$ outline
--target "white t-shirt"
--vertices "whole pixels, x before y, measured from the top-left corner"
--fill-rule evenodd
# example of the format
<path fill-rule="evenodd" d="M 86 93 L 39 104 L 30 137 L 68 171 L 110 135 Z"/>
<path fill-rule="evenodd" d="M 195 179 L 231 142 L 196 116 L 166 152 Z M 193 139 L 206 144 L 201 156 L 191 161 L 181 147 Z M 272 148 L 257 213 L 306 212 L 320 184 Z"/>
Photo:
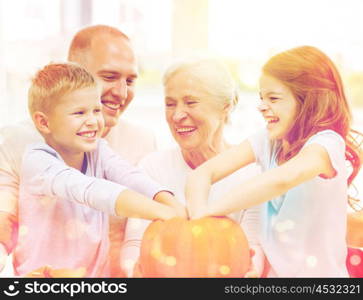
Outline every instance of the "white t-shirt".
<path fill-rule="evenodd" d="M 39 133 L 30 119 L 15 125 L 0 128 L 0 211 L 5 211 L 16 215 L 16 204 L 18 196 L 19 180 L 19 176 L 22 159 L 26 146 L 33 143 L 45 141 Z M 141 127 L 121 119 L 116 126 L 113 127 L 105 138 L 111 148 L 122 157 L 131 163 L 136 165 L 142 157 L 151 152 L 156 150 L 156 140 L 152 132 Z"/>
<path fill-rule="evenodd" d="M 332 130 L 324 130 L 310 137 L 304 146 L 316 143 L 324 147 L 337 174 L 334 178 L 324 179 L 318 176 L 293 188 L 283 195 L 263 204 L 261 222 L 261 244 L 264 252 L 271 266 L 269 277 L 348 277 L 345 261 L 347 254 L 346 236 L 347 208 L 347 169 L 345 163 L 345 143 L 342 137 Z M 248 138 L 257 159 L 257 163 L 261 165 L 263 171 L 277 167 L 276 157 L 277 143 L 270 142 L 267 131 L 264 130 Z"/>
<path fill-rule="evenodd" d="M 192 171 L 185 161 L 179 148 L 161 151 L 152 153 L 146 156 L 139 164 L 142 169 L 157 182 L 166 186 L 175 193 L 176 198 L 183 204 L 186 204 L 184 193 L 184 189 L 188 173 Z M 139 256 L 141 242 L 144 232 L 150 221 L 138 219 L 128 218 L 125 234 L 125 239 L 121 255 L 122 259 L 121 264 L 124 270 L 128 276 L 132 276 L 133 271 L 133 267 Z M 223 197 L 232 188 L 247 179 L 260 173 L 260 168 L 252 164 L 235 172 L 227 177 L 212 185 L 209 196 L 209 201 L 215 201 Z M 230 215 L 236 222 L 240 223 L 245 233 L 250 245 L 258 245 L 258 237 L 257 239 L 260 212 L 259 207 L 255 207 L 248 210 L 236 213 Z"/>
<path fill-rule="evenodd" d="M 19 193 L 19 175 L 23 156 L 26 146 L 30 144 L 43 141 L 43 137 L 39 133 L 30 119 L 13 125 L 0 128 L 0 211 L 8 213 L 16 216 Z M 105 138 L 111 148 L 125 159 L 133 164 L 137 164 L 139 160 L 147 154 L 156 150 L 156 140 L 151 131 L 129 122 L 120 119 L 117 125 L 113 127 Z M 118 247 L 122 240 L 126 222 L 126 218 L 123 218 L 110 216 L 111 227 L 110 236 L 112 248 L 115 243 L 115 252 L 119 252 Z M 115 261 L 119 262 L 119 258 L 112 258 L 111 266 L 116 266 Z M 8 251 L 14 246 L 12 240 L 7 245 Z M 6 254 L 0 252 L 0 257 Z M 13 229 L 9 227 L 9 232 Z M 0 224 L 1 227 L 5 224 Z"/>

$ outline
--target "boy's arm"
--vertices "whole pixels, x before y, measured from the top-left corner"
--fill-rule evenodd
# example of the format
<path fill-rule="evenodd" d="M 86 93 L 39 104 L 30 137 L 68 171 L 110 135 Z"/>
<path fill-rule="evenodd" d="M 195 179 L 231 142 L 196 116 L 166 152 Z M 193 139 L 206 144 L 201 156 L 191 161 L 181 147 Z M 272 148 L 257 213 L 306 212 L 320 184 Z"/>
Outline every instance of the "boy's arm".
<path fill-rule="evenodd" d="M 186 210 L 175 198 L 173 193 L 169 190 L 163 187 L 149 176 L 141 168 L 134 166 L 117 154 L 105 143 L 101 142 L 100 144 L 99 155 L 102 160 L 102 163 L 105 170 L 105 174 L 107 179 L 125 186 L 128 188 L 155 200 L 156 201 L 174 208 L 178 213 L 178 215 L 186 217 Z"/>
<path fill-rule="evenodd" d="M 162 190 L 155 195 L 153 199 L 158 202 L 166 205 L 173 208 L 178 216 L 180 217 L 187 218 L 187 212 L 186 207 L 179 202 L 175 197 L 174 194 L 168 191 L 164 191 Z"/>
<path fill-rule="evenodd" d="M 119 216 L 139 218 L 148 219 L 152 220 L 155 219 L 169 219 L 177 216 L 175 211 L 170 207 L 159 203 L 148 198 L 143 195 L 131 190 L 126 189 L 121 192 L 117 198 L 116 205 L 116 214 Z"/>
<path fill-rule="evenodd" d="M 88 206 L 104 212 L 110 214 L 122 216 L 137 216 L 143 218 L 168 218 L 174 216 L 169 208 L 150 199 L 136 192 L 127 189 L 123 186 L 113 182 L 104 179 L 87 176 L 77 170 L 70 167 L 60 160 L 56 155 L 49 147 L 43 149 L 39 147 L 26 152 L 23 161 L 23 165 L 21 173 L 21 189 L 25 195 L 44 195 L 56 197 L 62 201 L 74 201 Z"/>

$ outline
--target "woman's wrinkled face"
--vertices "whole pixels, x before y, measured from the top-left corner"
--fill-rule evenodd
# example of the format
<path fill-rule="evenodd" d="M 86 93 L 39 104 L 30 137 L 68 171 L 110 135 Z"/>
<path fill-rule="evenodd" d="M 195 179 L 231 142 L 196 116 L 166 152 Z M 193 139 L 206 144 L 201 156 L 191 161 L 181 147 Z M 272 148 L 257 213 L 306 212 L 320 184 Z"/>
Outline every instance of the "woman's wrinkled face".
<path fill-rule="evenodd" d="M 169 127 L 174 138 L 179 145 L 184 150 L 201 150 L 205 147 L 214 145 L 219 136 L 221 136 L 227 113 L 223 107 L 208 91 L 208 87 L 203 85 L 199 80 L 195 80 L 192 75 L 187 72 L 180 71 L 170 77 L 165 86 L 165 95 L 166 117 Z"/>

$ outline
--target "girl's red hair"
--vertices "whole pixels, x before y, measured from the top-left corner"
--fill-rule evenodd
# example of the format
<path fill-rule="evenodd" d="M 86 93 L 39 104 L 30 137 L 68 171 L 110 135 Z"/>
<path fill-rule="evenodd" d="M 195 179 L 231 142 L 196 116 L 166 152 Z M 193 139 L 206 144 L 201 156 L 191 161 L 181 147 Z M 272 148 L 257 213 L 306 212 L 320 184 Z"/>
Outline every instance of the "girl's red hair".
<path fill-rule="evenodd" d="M 279 153 L 279 161 L 285 161 L 296 155 L 310 137 L 320 131 L 327 129 L 333 130 L 341 135 L 346 142 L 346 157 L 352 164 L 353 170 L 348 180 L 349 185 L 358 173 L 361 164 L 361 160 L 359 152 L 359 148 L 355 141 L 350 128 L 352 116 L 347 99 L 345 95 L 342 81 L 339 73 L 336 67 L 329 57 L 317 48 L 309 46 L 302 46 L 282 52 L 272 57 L 263 67 L 263 72 L 277 79 L 290 88 L 298 103 L 298 109 L 296 121 L 288 133 L 287 137 L 290 147 Z"/>

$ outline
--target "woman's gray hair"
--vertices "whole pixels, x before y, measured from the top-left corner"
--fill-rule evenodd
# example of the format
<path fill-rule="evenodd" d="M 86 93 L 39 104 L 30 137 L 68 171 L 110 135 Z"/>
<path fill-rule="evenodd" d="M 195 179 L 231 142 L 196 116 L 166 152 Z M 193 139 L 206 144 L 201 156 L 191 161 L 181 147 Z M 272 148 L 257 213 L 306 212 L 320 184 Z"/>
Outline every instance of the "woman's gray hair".
<path fill-rule="evenodd" d="M 238 92 L 236 84 L 231 74 L 225 65 L 218 61 L 213 59 L 202 59 L 198 60 L 193 60 L 176 63 L 169 67 L 164 74 L 163 79 L 164 88 L 168 83 L 168 81 L 178 73 L 182 72 L 190 74 L 196 84 L 200 84 L 207 89 L 208 93 L 212 96 L 215 101 L 222 106 L 229 105 L 230 107 L 230 112 L 232 111 L 238 102 Z"/>

